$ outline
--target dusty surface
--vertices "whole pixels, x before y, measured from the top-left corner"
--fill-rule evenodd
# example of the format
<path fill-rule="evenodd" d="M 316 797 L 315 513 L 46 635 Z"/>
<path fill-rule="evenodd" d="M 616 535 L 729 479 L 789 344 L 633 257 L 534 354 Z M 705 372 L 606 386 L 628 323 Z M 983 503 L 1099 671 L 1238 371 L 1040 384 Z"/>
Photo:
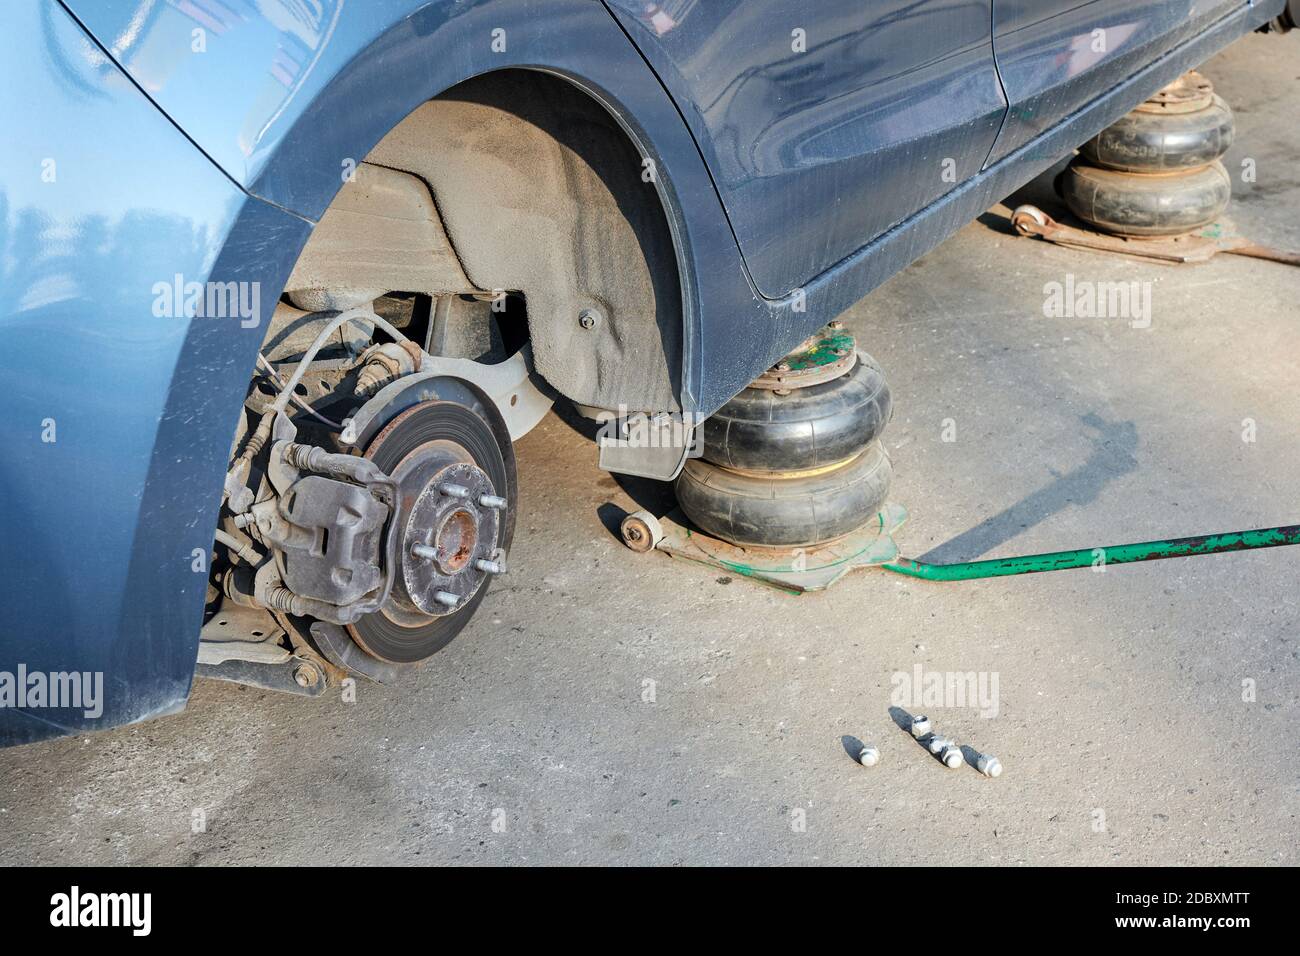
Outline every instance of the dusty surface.
<path fill-rule="evenodd" d="M 622 508 L 656 501 L 654 489 L 617 483 L 596 469 L 590 445 L 554 415 L 519 445 L 522 511 L 511 574 L 459 641 L 397 687 L 362 686 L 357 703 L 307 702 L 218 683 L 199 683 L 186 713 L 134 728 L 0 752 L 0 859 L 9 863 L 1127 863 L 1192 864 L 1297 863 L 1300 659 L 1298 555 L 1286 550 L 943 586 L 861 571 L 825 595 L 795 599 L 658 555 L 633 556 L 609 532 Z M 1300 521 L 1300 271 L 1233 257 L 1194 268 L 1153 267 L 1049 247 L 1002 233 L 995 211 L 910 268 L 845 317 L 892 378 L 898 412 L 885 437 L 898 471 L 894 495 L 913 515 L 901 539 L 908 554 L 953 560 Z M 1256 160 L 1258 183 L 1236 183 L 1235 222 L 1258 239 L 1300 248 L 1295 81 L 1300 78 L 1300 42 L 1251 37 L 1206 67 L 1238 114 L 1239 136 L 1227 167 Z M 997 674 L 998 715 L 982 719 L 974 707 L 925 707 L 940 730 L 1003 760 L 1001 779 L 941 767 L 891 720 L 892 675 L 928 671 Z M 1134 330 L 1127 318 L 1045 319 L 1044 286 L 1070 274 L 1078 281 L 1152 281 L 1151 328 Z M 843 734 L 875 742 L 883 762 L 867 771 L 845 756 Z M 1244 419 L 1255 422 L 1255 442 L 1242 441 Z M 195 809 L 207 816 L 204 832 L 192 833 Z"/>

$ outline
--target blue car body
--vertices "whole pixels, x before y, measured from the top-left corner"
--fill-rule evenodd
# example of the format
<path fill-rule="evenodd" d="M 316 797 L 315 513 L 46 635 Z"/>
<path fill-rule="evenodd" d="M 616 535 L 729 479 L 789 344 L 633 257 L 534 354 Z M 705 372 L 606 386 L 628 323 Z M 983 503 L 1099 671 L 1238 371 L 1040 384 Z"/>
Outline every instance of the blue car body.
<path fill-rule="evenodd" d="M 95 709 L 0 707 L 0 743 L 10 744 L 141 720 L 183 708 L 192 681 L 207 579 L 202 560 L 212 542 L 233 429 L 275 297 L 269 294 L 246 324 L 161 316 L 151 307 L 160 275 L 282 289 L 309 235 L 340 187 L 339 157 L 362 157 L 418 105 L 474 76 L 508 68 L 542 71 L 564 78 L 605 106 L 652 165 L 678 258 L 683 304 L 681 407 L 709 414 L 805 336 L 1178 75 L 1281 12 L 1283 0 L 660 0 L 8 0 L 0 17 L 0 123 L 8 137 L 0 158 L 0 376 L 8 406 L 0 419 L 1 600 L 0 671 L 102 672 L 103 694 Z"/>

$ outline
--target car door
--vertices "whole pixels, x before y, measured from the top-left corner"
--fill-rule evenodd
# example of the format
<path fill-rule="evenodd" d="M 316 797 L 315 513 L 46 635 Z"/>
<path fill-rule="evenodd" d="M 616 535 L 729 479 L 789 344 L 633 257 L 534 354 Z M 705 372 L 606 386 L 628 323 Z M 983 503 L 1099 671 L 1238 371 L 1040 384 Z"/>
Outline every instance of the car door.
<path fill-rule="evenodd" d="M 989 159 L 992 163 L 1015 151 L 1098 96 L 1106 92 L 1219 19 L 1249 4 L 1247 0 L 993 0 L 994 42 L 997 63 L 1010 107 L 1006 122 Z"/>
<path fill-rule="evenodd" d="M 994 66 L 991 42 L 992 0 L 605 0 L 679 105 L 711 170 L 751 276 L 762 295 L 775 299 L 815 277 L 981 170 L 1007 108 Z"/>

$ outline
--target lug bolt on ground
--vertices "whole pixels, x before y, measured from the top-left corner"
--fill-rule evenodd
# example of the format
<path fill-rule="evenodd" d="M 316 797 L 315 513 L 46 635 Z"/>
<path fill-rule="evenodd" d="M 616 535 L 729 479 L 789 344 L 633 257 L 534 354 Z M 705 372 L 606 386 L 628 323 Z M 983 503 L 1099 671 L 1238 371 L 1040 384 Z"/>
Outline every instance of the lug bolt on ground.
<path fill-rule="evenodd" d="M 1002 773 L 1002 766 L 997 757 L 989 754 L 983 754 L 978 757 L 976 766 L 979 771 L 986 776 L 994 779 Z"/>
<path fill-rule="evenodd" d="M 876 765 L 879 761 L 880 757 L 878 749 L 872 746 L 868 746 L 864 745 L 860 751 L 858 757 L 858 762 L 865 767 L 871 767 Z"/>
<path fill-rule="evenodd" d="M 911 718 L 910 731 L 913 736 L 918 739 L 930 732 L 931 726 L 929 718 L 924 715 L 918 715 Z"/>

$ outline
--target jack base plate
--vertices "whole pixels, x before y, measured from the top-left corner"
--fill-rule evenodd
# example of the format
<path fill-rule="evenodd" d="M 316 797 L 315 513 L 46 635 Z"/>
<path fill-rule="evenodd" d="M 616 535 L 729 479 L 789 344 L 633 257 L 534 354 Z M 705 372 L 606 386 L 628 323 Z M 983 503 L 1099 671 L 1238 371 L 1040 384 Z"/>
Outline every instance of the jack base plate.
<path fill-rule="evenodd" d="M 679 508 L 659 520 L 662 536 L 655 544 L 655 548 L 675 558 L 681 558 L 740 575 L 794 594 L 824 590 L 855 568 L 881 565 L 899 557 L 898 548 L 892 536 L 905 522 L 908 512 L 900 505 L 887 503 L 876 517 L 857 530 L 834 541 L 813 547 L 776 549 L 736 546 L 707 535 L 693 528 Z"/>

